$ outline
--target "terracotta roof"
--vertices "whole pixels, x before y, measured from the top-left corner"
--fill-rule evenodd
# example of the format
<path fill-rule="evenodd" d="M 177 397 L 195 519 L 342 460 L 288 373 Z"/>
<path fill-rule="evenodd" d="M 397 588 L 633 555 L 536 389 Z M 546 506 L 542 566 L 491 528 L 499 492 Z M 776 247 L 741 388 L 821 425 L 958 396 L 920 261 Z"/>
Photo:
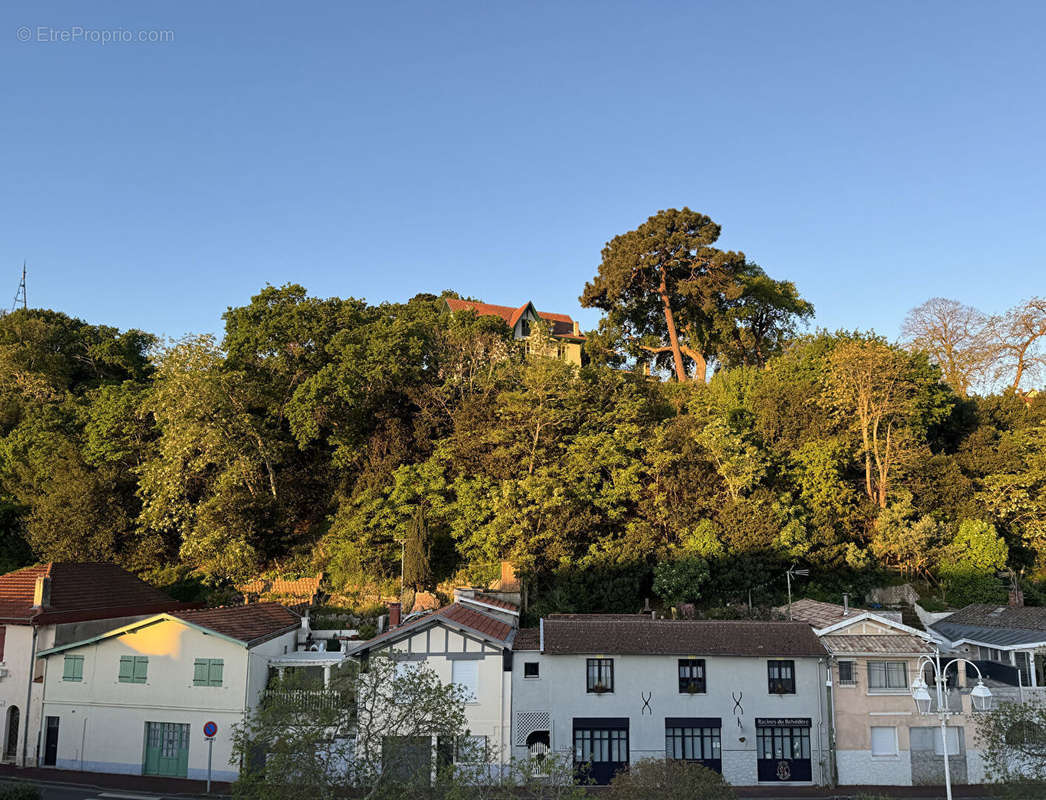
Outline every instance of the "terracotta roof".
<path fill-rule="evenodd" d="M 1016 607 L 981 604 L 971 604 L 939 621 L 954 624 L 968 625 L 984 627 L 1017 628 L 1032 631 L 1046 631 L 1046 607 Z"/>
<path fill-rule="evenodd" d="M 471 310 L 479 316 L 497 316 L 502 318 L 510 328 L 513 328 L 526 309 L 529 303 L 524 304 L 518 308 L 491 304 L 475 301 L 467 301 L 448 297 L 445 301 L 452 312 Z M 551 323 L 551 332 L 554 336 L 582 340 L 586 337 L 574 334 L 574 320 L 568 315 L 535 310 L 539 317 Z"/>
<path fill-rule="evenodd" d="M 515 651 L 537 651 L 540 647 L 540 630 L 537 628 L 521 628 L 517 632 L 512 649 Z"/>
<path fill-rule="evenodd" d="M 519 606 L 510 602 L 485 594 L 476 594 L 473 598 L 463 597 L 458 598 L 460 602 L 467 602 L 472 600 L 478 603 L 482 603 L 512 612 L 519 613 Z"/>
<path fill-rule="evenodd" d="M 211 608 L 189 611 L 178 611 L 171 615 L 178 618 L 248 644 L 264 640 L 299 626 L 301 618 L 279 603 L 253 603 L 246 605 Z"/>
<path fill-rule="evenodd" d="M 801 622 L 729 621 L 705 620 L 651 620 L 644 618 L 633 620 L 618 618 L 603 620 L 596 617 L 570 619 L 549 617 L 544 620 L 544 652 L 552 654 L 588 654 L 609 653 L 625 655 L 679 655 L 690 654 L 771 657 L 779 656 L 814 657 L 825 655 L 825 650 L 809 625 Z"/>
<path fill-rule="evenodd" d="M 363 643 L 357 650 L 370 649 L 374 644 L 395 638 L 402 634 L 425 626 L 441 619 L 463 626 L 502 643 L 506 645 L 516 628 L 477 609 L 467 607 L 457 602 L 441 609 L 414 619 L 398 627 L 385 632 Z"/>
<path fill-rule="evenodd" d="M 41 624 L 153 613 L 187 607 L 132 574 L 113 564 L 96 562 L 53 562 L 25 568 L 0 576 L 0 620 L 16 622 L 32 621 Z M 33 607 L 36 580 L 42 576 L 50 578 L 50 603 L 42 610 Z"/>
<path fill-rule="evenodd" d="M 925 639 L 909 634 L 900 634 L 896 635 L 828 635 L 823 637 L 822 641 L 828 651 L 834 654 L 887 654 L 920 655 L 934 652 L 934 648 Z"/>
<path fill-rule="evenodd" d="M 844 614 L 845 610 L 841 604 L 828 603 L 807 598 L 802 598 L 792 603 L 791 610 L 792 620 L 804 622 L 816 628 L 823 628 L 844 620 L 849 616 L 855 616 L 868 610 L 850 606 L 848 614 Z M 788 605 L 778 607 L 774 609 L 783 615 L 788 616 Z"/>
<path fill-rule="evenodd" d="M 236 588 L 243 594 L 252 594 L 311 599 L 319 593 L 320 586 L 323 576 L 323 572 L 313 577 L 294 579 L 277 578 L 272 580 L 264 579 L 256 579 Z"/>

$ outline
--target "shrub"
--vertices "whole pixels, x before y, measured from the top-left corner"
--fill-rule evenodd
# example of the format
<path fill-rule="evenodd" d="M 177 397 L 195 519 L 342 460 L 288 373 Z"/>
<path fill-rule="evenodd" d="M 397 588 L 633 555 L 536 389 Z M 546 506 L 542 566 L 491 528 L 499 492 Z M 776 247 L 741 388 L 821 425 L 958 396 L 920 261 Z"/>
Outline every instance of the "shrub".
<path fill-rule="evenodd" d="M 699 764 L 683 761 L 659 759 L 645 759 L 631 765 L 628 772 L 619 773 L 612 781 L 607 797 L 613 800 L 692 800 L 697 797 L 703 800 L 734 800 L 736 793 L 721 775 Z"/>
<path fill-rule="evenodd" d="M 653 592 L 667 604 L 697 601 L 701 596 L 700 588 L 709 579 L 709 567 L 705 560 L 696 556 L 676 561 L 662 561 L 654 570 Z"/>
<path fill-rule="evenodd" d="M 21 783 L 19 784 L 7 784 L 0 787 L 0 800 L 41 800 L 42 795 L 40 789 L 34 785 Z"/>

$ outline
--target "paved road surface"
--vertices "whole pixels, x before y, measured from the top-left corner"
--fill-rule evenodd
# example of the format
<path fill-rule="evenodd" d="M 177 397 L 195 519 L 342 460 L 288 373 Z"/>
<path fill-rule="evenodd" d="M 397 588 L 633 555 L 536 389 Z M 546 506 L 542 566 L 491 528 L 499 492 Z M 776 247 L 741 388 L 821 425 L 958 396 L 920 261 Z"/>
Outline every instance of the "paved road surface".
<path fill-rule="evenodd" d="M 138 793 L 110 790 L 101 790 L 88 787 L 64 786 L 39 784 L 42 794 L 43 800 L 160 800 L 165 796 L 149 793 Z M 6 780 L 2 785 L 11 785 Z"/>

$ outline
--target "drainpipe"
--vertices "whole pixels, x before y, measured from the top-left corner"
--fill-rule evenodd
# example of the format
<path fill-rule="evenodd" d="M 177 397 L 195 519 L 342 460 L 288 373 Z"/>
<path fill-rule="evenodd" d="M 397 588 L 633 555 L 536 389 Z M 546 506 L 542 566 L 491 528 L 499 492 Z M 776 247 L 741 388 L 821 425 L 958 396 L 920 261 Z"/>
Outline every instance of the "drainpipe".
<path fill-rule="evenodd" d="M 834 683 L 832 670 L 833 658 L 829 657 L 826 663 L 826 701 L 828 708 L 828 716 L 829 780 L 830 784 L 833 788 L 838 785 L 836 735 L 836 705 L 834 691 Z"/>
<path fill-rule="evenodd" d="M 32 639 L 29 663 L 28 683 L 25 713 L 25 718 L 22 724 L 23 743 L 22 754 L 22 767 L 28 766 L 28 754 L 27 750 L 28 742 L 28 728 L 30 720 L 30 714 L 31 698 L 35 668 L 35 661 L 38 632 L 38 628 L 36 624 L 32 624 Z"/>
<path fill-rule="evenodd" d="M 40 749 L 44 739 L 45 722 L 46 718 L 44 714 L 45 704 L 46 688 L 47 672 L 49 659 L 45 658 L 43 661 L 43 680 L 41 692 L 41 707 L 40 724 L 38 732 L 38 738 L 35 767 L 39 767 L 41 763 Z"/>

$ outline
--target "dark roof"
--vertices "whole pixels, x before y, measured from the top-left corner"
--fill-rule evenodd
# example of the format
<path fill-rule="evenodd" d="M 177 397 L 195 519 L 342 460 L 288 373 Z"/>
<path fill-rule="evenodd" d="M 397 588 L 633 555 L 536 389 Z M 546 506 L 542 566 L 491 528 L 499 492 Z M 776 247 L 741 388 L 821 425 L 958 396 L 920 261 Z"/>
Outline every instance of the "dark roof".
<path fill-rule="evenodd" d="M 986 627 L 1016 628 L 1046 632 L 1046 607 L 1015 607 L 980 604 L 971 604 L 942 619 L 941 622 Z"/>
<path fill-rule="evenodd" d="M 512 648 L 515 651 L 535 651 L 539 650 L 540 644 L 540 630 L 537 628 L 522 628 L 517 631 Z"/>
<path fill-rule="evenodd" d="M 459 603 L 455 603 L 419 617 L 381 634 L 361 644 L 353 652 L 358 652 L 371 649 L 374 645 L 397 639 L 404 634 L 408 634 L 416 630 L 422 630 L 434 623 L 445 622 L 451 623 L 451 627 L 462 627 L 505 645 L 509 644 L 515 630 L 514 626 L 508 624 L 476 608 L 470 608 Z"/>
<path fill-rule="evenodd" d="M 279 603 L 264 602 L 238 606 L 233 606 L 174 612 L 172 616 L 250 645 L 273 637 L 299 626 L 300 617 Z"/>
<path fill-rule="evenodd" d="M 972 604 L 930 625 L 931 629 L 952 642 L 957 642 L 965 639 L 1003 648 L 1046 641 L 1046 607 L 1013 607 L 993 605 Z"/>
<path fill-rule="evenodd" d="M 48 624 L 154 613 L 187 607 L 114 564 L 90 562 L 54 562 L 25 568 L 0 576 L 0 622 Z M 34 608 L 33 604 L 36 582 L 39 577 L 48 577 L 50 581 L 50 602 L 45 608 Z"/>
<path fill-rule="evenodd" d="M 793 622 L 686 620 L 650 620 L 644 617 L 633 620 L 621 618 L 550 618 L 544 620 L 544 652 L 551 654 L 588 654 L 609 653 L 627 655 L 682 655 L 689 654 L 769 657 L 780 656 L 813 657 L 824 656 L 826 651 L 807 623 Z"/>

